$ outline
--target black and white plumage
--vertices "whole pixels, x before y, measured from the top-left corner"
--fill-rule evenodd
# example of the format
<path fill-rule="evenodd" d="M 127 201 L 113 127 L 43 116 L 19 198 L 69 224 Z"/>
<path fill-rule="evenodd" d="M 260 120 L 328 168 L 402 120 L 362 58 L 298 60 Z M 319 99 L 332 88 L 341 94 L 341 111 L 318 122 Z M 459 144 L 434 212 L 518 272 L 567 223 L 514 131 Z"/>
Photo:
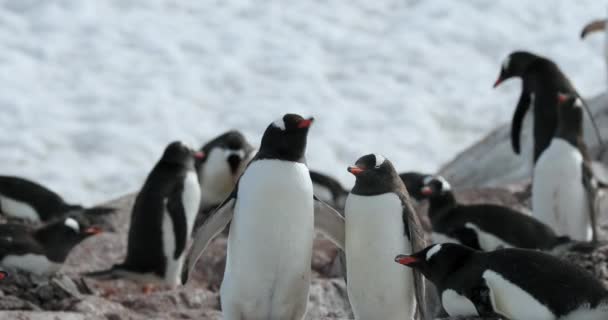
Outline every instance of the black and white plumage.
<path fill-rule="evenodd" d="M 110 270 L 88 273 L 88 276 L 104 279 L 124 277 L 139 281 L 154 282 L 163 282 L 172 286 L 181 285 L 181 272 L 186 248 L 200 204 L 200 189 L 194 166 L 195 158 L 202 155 L 180 142 L 173 142 L 167 146 L 161 158 L 151 171 L 136 199 L 132 212 L 128 240 L 127 255 L 123 263 L 113 266 Z"/>
<path fill-rule="evenodd" d="M 510 54 L 503 62 L 499 76 L 494 86 L 495 88 L 504 81 L 514 77 L 520 77 L 522 81 L 522 91 L 514 113 L 511 125 L 511 140 L 513 149 L 518 155 L 520 151 L 520 134 L 524 119 L 531 105 L 533 109 L 534 164 L 541 154 L 549 145 L 557 127 L 557 96 L 559 92 L 577 95 L 576 90 L 566 76 L 554 62 L 546 58 L 524 51 L 517 51 Z"/>
<path fill-rule="evenodd" d="M 420 193 L 429 198 L 429 206 L 428 213 L 433 230 L 432 237 L 434 243 L 442 243 L 451 242 L 465 245 L 475 249 L 489 251 L 509 247 L 549 250 L 553 249 L 557 246 L 569 243 L 570 239 L 564 236 L 558 236 L 553 229 L 532 217 L 507 207 L 493 204 L 472 204 L 466 205 L 458 203 L 448 182 L 442 176 L 430 177 Z"/>
<path fill-rule="evenodd" d="M 227 197 L 233 189 L 240 174 L 248 162 L 254 149 L 247 141 L 243 134 L 235 130 L 231 130 L 216 137 L 204 145 L 200 150 L 203 154 L 202 158 L 196 160 L 196 167 L 200 183 L 201 195 L 201 207 L 205 212 L 216 207 Z"/>
<path fill-rule="evenodd" d="M 534 171 L 532 194 L 532 206 L 533 216 L 555 229 L 558 233 L 566 235 L 576 240 L 585 241 L 595 239 L 596 225 L 595 201 L 599 190 L 598 182 L 593 175 L 590 158 L 583 140 L 583 110 L 576 96 L 570 95 L 560 95 L 561 102 L 558 107 L 558 127 L 550 144 L 543 152 L 537 162 Z"/>
<path fill-rule="evenodd" d="M 320 229 L 342 248 L 344 241 L 344 221 L 338 213 L 319 201 L 314 201 L 312 185 L 305 158 L 308 131 L 313 121 L 294 114 L 287 114 L 268 126 L 262 138 L 260 149 L 243 173 L 230 197 L 214 212 L 207 217 L 197 232 L 183 272 L 183 282 L 187 280 L 190 272 L 212 238 L 221 232 L 230 221 L 226 269 L 220 292 L 223 315 L 227 320 L 278 319 L 299 320 L 304 316 L 308 299 L 312 245 L 315 227 Z"/>
<path fill-rule="evenodd" d="M 395 258 L 396 262 L 418 270 L 434 283 L 440 293 L 443 307 L 452 316 L 493 316 L 500 315 L 512 320 L 528 320 L 532 319 L 553 320 L 595 320 L 608 319 L 608 292 L 599 281 L 586 271 L 571 263 L 538 251 L 523 249 L 502 249 L 490 252 L 477 251 L 461 245 L 448 243 L 432 245 L 412 255 L 400 255 Z"/>
<path fill-rule="evenodd" d="M 417 312 L 422 318 L 426 318 L 425 289 L 423 279 L 418 272 L 403 269 L 393 263 L 394 252 L 416 252 L 423 249 L 426 245 L 421 225 L 411 205 L 407 190 L 390 161 L 378 154 L 369 154 L 358 159 L 355 165 L 347 168 L 356 178 L 355 184 L 347 198 L 345 207 L 346 233 L 347 288 L 351 305 L 356 319 L 413 319 Z"/>
<path fill-rule="evenodd" d="M 425 181 L 430 177 L 432 177 L 432 175 L 422 173 L 413 171 L 401 173 L 400 172 L 399 176 L 405 185 L 407 190 L 410 197 L 416 200 L 416 201 L 420 201 L 426 198 L 421 192 L 421 191 L 425 184 Z"/>
<path fill-rule="evenodd" d="M 0 224 L 0 266 L 5 269 L 15 269 L 39 275 L 51 275 L 57 272 L 65 261 L 70 251 L 83 240 L 91 236 L 101 233 L 102 229 L 97 226 L 88 225 L 77 217 L 67 217 L 69 218 L 55 220 L 47 225 L 37 228 L 20 224 Z"/>
<path fill-rule="evenodd" d="M 55 192 L 37 183 L 24 178 L 12 176 L 0 176 L 0 212 L 6 216 L 12 218 L 22 219 L 34 222 L 44 222 L 63 217 L 67 215 L 78 215 L 89 216 L 93 221 L 96 217 L 115 212 L 114 208 L 101 207 L 85 208 L 80 205 L 69 204 L 59 195 Z"/>

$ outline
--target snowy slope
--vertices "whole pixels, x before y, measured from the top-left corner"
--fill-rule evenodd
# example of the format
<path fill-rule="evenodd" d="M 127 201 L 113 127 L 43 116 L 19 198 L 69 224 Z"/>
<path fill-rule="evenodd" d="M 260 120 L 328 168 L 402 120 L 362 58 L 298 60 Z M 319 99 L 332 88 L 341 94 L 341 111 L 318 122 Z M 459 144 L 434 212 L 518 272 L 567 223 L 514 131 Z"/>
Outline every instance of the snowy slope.
<path fill-rule="evenodd" d="M 401 170 L 434 170 L 456 153 L 494 127 L 509 120 L 519 94 L 519 81 L 513 81 L 496 90 L 491 89 L 503 57 L 514 49 L 524 48 L 555 58 L 585 96 L 604 90 L 605 82 L 601 35 L 596 35 L 583 42 L 577 38 L 581 27 L 590 19 L 606 15 L 604 1 L 526 1 L 522 0 L 420 1 L 390 0 L 361 1 L 210 1 L 144 0 L 133 1 L 31 0 L 0 0 L 0 173 L 22 175 L 47 184 L 71 200 L 92 204 L 137 189 L 167 143 L 178 138 L 197 146 L 213 136 L 233 127 L 241 130 L 256 144 L 266 125 L 287 111 L 316 116 L 317 120 L 311 132 L 308 154 L 310 166 L 335 175 L 347 185 L 353 182 L 344 168 L 366 152 L 383 152 Z"/>

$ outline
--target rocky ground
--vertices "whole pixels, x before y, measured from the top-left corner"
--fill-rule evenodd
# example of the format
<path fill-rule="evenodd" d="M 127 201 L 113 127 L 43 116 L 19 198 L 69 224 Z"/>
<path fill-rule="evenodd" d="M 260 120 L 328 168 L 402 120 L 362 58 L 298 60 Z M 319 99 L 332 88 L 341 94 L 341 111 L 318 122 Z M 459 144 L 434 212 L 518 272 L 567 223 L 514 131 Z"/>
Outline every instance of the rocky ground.
<path fill-rule="evenodd" d="M 160 288 L 155 292 L 144 294 L 140 285 L 127 281 L 118 280 L 103 282 L 81 277 L 82 272 L 105 269 L 123 259 L 131 209 L 134 199 L 132 194 L 106 204 L 118 209 L 109 220 L 116 232 L 103 234 L 86 240 L 73 251 L 60 274 L 50 279 L 33 277 L 24 274 L 14 273 L 0 283 L 0 311 L 0 319 L 46 320 L 55 319 L 69 320 L 92 319 L 120 320 L 133 319 L 221 319 L 218 289 L 221 282 L 225 260 L 226 238 L 221 237 L 213 241 L 198 265 L 188 285 L 174 290 Z M 451 180 L 460 201 L 468 203 L 488 202 L 507 205 L 520 210 L 529 211 L 529 183 L 525 160 L 509 155 L 508 128 L 501 127 L 443 168 L 441 172 Z M 345 284 L 341 276 L 341 268 L 335 261 L 337 250 L 331 243 L 321 237 L 316 238 L 312 267 L 314 271 L 307 319 L 353 319 L 347 297 Z M 587 269 L 608 285 L 608 244 L 603 244 L 588 252 L 567 251 L 563 256 Z M 593 100 L 593 109 L 597 113 L 602 131 L 608 130 L 608 106 L 600 98 Z M 605 200 L 602 206 L 602 230 L 608 230 L 608 205 Z M 500 175 L 492 175 L 497 159 L 506 163 Z M 428 228 L 428 220 L 425 216 L 426 204 L 417 204 L 417 210 Z M 606 165 L 606 157 L 601 160 Z"/>

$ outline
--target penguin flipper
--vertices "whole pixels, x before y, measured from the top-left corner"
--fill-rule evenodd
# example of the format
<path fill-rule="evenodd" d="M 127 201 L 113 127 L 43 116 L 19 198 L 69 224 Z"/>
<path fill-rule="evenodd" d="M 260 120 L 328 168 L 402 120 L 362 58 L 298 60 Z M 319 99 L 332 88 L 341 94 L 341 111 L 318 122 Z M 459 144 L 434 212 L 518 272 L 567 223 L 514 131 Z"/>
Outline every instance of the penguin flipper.
<path fill-rule="evenodd" d="M 185 249 L 187 240 L 188 230 L 186 213 L 182 202 L 183 184 L 179 184 L 170 194 L 167 199 L 166 208 L 172 221 L 173 229 L 173 234 L 175 238 L 175 246 L 173 256 L 174 259 L 178 259 Z"/>
<path fill-rule="evenodd" d="M 594 175 L 593 171 L 591 167 L 587 161 L 583 161 L 582 166 L 583 180 L 582 182 L 587 193 L 588 199 L 587 198 L 589 209 L 589 217 L 591 226 L 592 234 L 592 242 L 597 242 L 597 221 L 596 208 L 598 195 L 600 184 Z"/>
<path fill-rule="evenodd" d="M 523 89 L 514 114 L 511 126 L 511 141 L 513 150 L 516 154 L 520 154 L 520 134 L 522 127 L 523 120 L 530 106 L 531 99 L 530 94 Z"/>
<path fill-rule="evenodd" d="M 231 195 L 212 213 L 207 216 L 199 229 L 196 233 L 191 247 L 186 257 L 182 271 L 182 284 L 186 283 L 189 277 L 189 274 L 204 251 L 211 240 L 217 236 L 226 226 L 231 220 L 234 214 L 234 208 L 236 200 L 236 188 Z"/>
<path fill-rule="evenodd" d="M 491 299 L 491 293 L 489 287 L 485 284 L 481 284 L 470 289 L 468 296 L 475 306 L 479 315 L 484 317 L 491 316 L 489 317 L 499 316 L 494 310 Z"/>
<path fill-rule="evenodd" d="M 329 205 L 320 200 L 315 196 L 313 196 L 314 200 L 314 225 L 316 230 L 318 230 L 326 236 L 331 241 L 343 251 L 345 247 L 345 221 L 341 214 Z"/>

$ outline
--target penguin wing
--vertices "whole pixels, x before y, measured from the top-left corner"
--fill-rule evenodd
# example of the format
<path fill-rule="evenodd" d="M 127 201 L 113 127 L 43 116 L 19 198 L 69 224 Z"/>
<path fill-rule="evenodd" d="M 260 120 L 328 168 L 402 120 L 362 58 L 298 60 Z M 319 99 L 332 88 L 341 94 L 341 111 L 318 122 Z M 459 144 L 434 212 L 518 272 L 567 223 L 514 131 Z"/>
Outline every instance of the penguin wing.
<path fill-rule="evenodd" d="M 600 185 L 599 181 L 595 177 L 593 171 L 590 165 L 587 161 L 583 161 L 582 166 L 582 171 L 583 175 L 582 182 L 587 194 L 588 199 L 587 200 L 589 208 L 590 221 L 592 230 L 592 241 L 595 242 L 597 241 L 597 223 L 596 206 L 599 190 Z"/>
<path fill-rule="evenodd" d="M 420 222 L 416 213 L 411 205 L 408 197 L 406 191 L 398 194 L 402 203 L 402 215 L 406 230 L 405 228 L 406 235 L 410 242 L 412 252 L 418 252 L 422 250 L 427 246 L 424 234 Z M 426 288 L 425 281 L 421 272 L 415 269 L 414 270 L 414 285 L 417 304 L 417 311 L 419 319 L 429 319 L 428 315 L 429 311 L 426 309 L 428 305 L 426 302 Z"/>
<path fill-rule="evenodd" d="M 189 278 L 189 274 L 204 251 L 211 240 L 221 232 L 232 219 L 234 212 L 234 208 L 237 198 L 236 187 L 229 197 L 212 213 L 207 216 L 199 229 L 195 234 L 193 243 L 186 257 L 182 273 L 182 283 L 185 284 Z"/>
<path fill-rule="evenodd" d="M 344 249 L 345 245 L 345 220 L 334 208 L 320 200 L 314 195 L 314 227 L 326 236 L 337 246 L 341 249 Z"/>
<path fill-rule="evenodd" d="M 31 235 L 27 226 L 7 224 L 0 228 L 0 261 L 5 255 L 15 254 L 20 255 L 28 253 L 44 254 L 44 251 L 39 244 Z"/>
<path fill-rule="evenodd" d="M 520 134 L 522 127 L 523 120 L 530 105 L 531 100 L 530 95 L 527 91 L 522 89 L 522 92 L 514 113 L 511 126 L 511 139 L 512 147 L 515 153 L 518 154 L 520 153 Z"/>
<path fill-rule="evenodd" d="M 175 237 L 175 250 L 173 254 L 175 260 L 177 259 L 185 249 L 187 240 L 187 219 L 182 200 L 182 194 L 184 190 L 183 183 L 178 183 L 168 196 L 166 203 L 166 209 L 172 221 L 174 237 Z M 168 255 L 170 253 L 164 253 Z"/>

